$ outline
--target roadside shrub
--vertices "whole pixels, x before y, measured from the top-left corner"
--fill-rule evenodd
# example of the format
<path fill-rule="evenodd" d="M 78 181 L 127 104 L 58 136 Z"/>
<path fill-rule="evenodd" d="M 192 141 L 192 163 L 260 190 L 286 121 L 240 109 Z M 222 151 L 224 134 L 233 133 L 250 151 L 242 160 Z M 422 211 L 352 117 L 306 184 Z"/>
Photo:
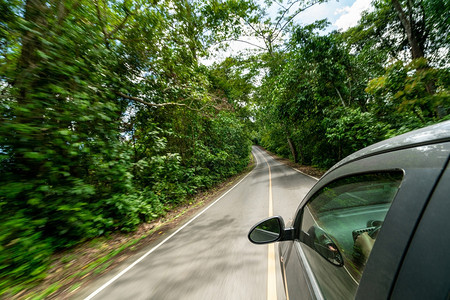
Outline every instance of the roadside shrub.
<path fill-rule="evenodd" d="M 0 296 L 13 285 L 20 284 L 26 284 L 31 281 L 44 278 L 49 264 L 50 256 L 54 250 L 51 241 L 47 238 L 45 238 L 39 228 L 45 224 L 45 220 L 32 220 L 26 217 L 23 212 L 18 212 L 12 216 L 4 215 L 0 227 Z"/>

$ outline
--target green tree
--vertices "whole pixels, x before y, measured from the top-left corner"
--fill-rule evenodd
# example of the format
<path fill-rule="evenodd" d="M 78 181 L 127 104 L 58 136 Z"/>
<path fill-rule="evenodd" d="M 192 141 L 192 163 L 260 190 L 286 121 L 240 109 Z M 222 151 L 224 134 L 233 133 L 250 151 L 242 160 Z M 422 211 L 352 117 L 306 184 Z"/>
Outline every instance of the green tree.
<path fill-rule="evenodd" d="M 50 256 L 55 250 L 73 246 L 81 241 L 118 229 L 126 231 L 133 230 L 140 222 L 150 220 L 164 213 L 165 209 L 182 201 L 185 197 L 243 169 L 249 158 L 248 137 L 240 119 L 234 116 L 229 103 L 218 96 L 211 87 L 208 71 L 198 64 L 199 57 L 205 54 L 206 46 L 221 36 L 210 33 L 212 27 L 202 22 L 206 7 L 214 3 L 187 1 L 95 1 L 73 0 L 56 1 L 28 0 L 0 2 L 2 17 L 0 25 L 0 105 L 2 120 L 0 127 L 0 210 L 5 217 L 0 223 L 0 293 L 4 293 L 11 286 L 44 277 Z M 228 23 L 228 15 L 215 17 Z M 202 151 L 210 155 L 203 162 Z"/>
<path fill-rule="evenodd" d="M 450 10 L 449 3 L 446 1 L 422 0 L 418 1 L 390 0 L 377 0 L 372 3 L 374 8 L 372 12 L 363 14 L 363 15 L 358 25 L 344 33 L 349 39 L 351 44 L 361 49 L 365 47 L 374 47 L 379 51 L 385 53 L 389 53 L 391 57 L 400 60 L 412 60 L 425 57 L 433 64 L 445 65 L 448 61 L 448 55 L 442 55 L 442 53 L 448 53 L 447 46 L 450 42 L 449 37 L 450 26 L 446 20 L 441 16 Z"/>

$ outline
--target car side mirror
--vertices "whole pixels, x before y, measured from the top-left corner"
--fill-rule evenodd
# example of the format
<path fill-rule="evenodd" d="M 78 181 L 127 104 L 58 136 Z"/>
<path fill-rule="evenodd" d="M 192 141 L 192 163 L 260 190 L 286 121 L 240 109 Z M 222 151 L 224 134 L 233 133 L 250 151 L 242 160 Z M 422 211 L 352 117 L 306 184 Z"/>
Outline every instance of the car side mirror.
<path fill-rule="evenodd" d="M 327 233 L 318 226 L 313 226 L 308 230 L 308 234 L 310 238 L 310 242 L 309 245 L 324 258 L 331 263 L 336 266 L 344 266 L 344 261 L 342 255 L 339 250 L 337 246 Z"/>
<path fill-rule="evenodd" d="M 286 229 L 285 227 L 283 218 L 279 216 L 274 216 L 276 217 L 271 217 L 260 222 L 253 226 L 249 232 L 248 237 L 251 242 L 255 244 L 266 244 L 278 241 L 292 240 L 292 235 L 293 229 L 290 228 Z"/>

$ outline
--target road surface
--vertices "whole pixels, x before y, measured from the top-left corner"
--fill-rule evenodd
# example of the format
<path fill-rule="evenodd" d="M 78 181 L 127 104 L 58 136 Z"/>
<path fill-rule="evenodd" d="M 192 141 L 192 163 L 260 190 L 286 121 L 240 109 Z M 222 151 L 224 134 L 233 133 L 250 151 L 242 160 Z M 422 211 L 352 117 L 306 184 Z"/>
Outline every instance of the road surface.
<path fill-rule="evenodd" d="M 299 203 L 316 180 L 280 163 L 259 148 L 253 147 L 252 152 L 256 159 L 256 167 L 236 185 L 205 209 L 179 228 L 168 234 L 166 239 L 158 241 L 151 245 L 138 256 L 131 259 L 113 271 L 105 275 L 80 292 L 75 298 L 80 299 L 208 299 L 285 299 L 279 263 L 277 259 L 277 248 L 274 244 L 268 245 L 253 245 L 247 239 L 248 230 L 258 221 L 272 215 L 281 215 L 287 223 L 292 217 Z"/>

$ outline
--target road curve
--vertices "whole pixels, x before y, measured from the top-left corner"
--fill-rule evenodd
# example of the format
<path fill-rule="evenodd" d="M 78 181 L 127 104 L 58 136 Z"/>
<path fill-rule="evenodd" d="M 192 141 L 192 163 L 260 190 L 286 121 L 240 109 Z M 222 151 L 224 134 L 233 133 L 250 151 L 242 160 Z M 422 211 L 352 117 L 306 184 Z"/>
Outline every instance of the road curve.
<path fill-rule="evenodd" d="M 299 203 L 316 180 L 300 173 L 285 165 L 278 162 L 258 147 L 253 147 L 252 152 L 256 160 L 256 165 L 252 172 L 211 205 L 163 239 L 150 245 L 137 256 L 131 259 L 82 290 L 74 298 L 79 299 L 237 299 L 285 299 L 277 256 L 277 247 L 251 244 L 247 238 L 248 230 L 258 221 L 271 215 L 280 215 L 287 221 L 291 219 Z"/>

